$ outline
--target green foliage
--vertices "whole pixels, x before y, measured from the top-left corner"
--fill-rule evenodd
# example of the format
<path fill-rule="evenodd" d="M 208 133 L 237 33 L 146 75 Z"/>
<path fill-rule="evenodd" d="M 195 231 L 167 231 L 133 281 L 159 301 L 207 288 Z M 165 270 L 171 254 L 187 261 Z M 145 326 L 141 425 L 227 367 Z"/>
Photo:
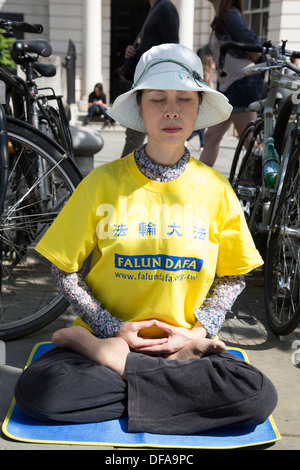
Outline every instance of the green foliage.
<path fill-rule="evenodd" d="M 10 49 L 12 44 L 15 40 L 15 38 L 7 38 L 3 37 L 0 33 L 0 66 L 6 69 L 11 71 L 16 69 L 16 66 L 10 55 Z"/>

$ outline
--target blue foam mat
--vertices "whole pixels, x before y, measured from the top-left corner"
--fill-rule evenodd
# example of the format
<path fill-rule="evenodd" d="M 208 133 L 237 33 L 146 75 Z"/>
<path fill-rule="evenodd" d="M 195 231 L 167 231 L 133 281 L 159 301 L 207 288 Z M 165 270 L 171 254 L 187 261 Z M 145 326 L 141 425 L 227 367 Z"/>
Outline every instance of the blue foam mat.
<path fill-rule="evenodd" d="M 106 446 L 152 448 L 183 448 L 206 449 L 228 449 L 258 445 L 275 442 L 281 438 L 272 416 L 265 422 L 257 426 L 251 425 L 243 426 L 225 427 L 199 434 L 185 435 L 164 435 L 145 433 L 128 433 L 126 418 L 98 423 L 79 424 L 53 423 L 46 423 L 33 420 L 24 415 L 13 399 L 12 404 L 3 424 L 2 429 L 5 435 L 15 440 L 38 443 L 57 444 L 95 445 Z M 39 343 L 33 350 L 28 361 L 27 365 L 52 347 L 52 343 Z M 243 359 L 248 361 L 246 353 L 240 349 L 234 348 L 227 351 Z"/>

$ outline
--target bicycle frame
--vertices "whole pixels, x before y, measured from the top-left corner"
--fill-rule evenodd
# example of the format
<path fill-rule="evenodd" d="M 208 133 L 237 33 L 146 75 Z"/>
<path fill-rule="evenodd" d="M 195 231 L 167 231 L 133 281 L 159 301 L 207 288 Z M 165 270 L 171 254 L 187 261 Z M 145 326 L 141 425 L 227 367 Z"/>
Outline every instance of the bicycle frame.
<path fill-rule="evenodd" d="M 49 101 L 53 100 L 57 102 L 58 110 L 61 119 L 62 129 L 67 141 L 68 149 L 70 153 L 70 157 L 74 159 L 73 151 L 72 138 L 68 121 L 63 104 L 61 95 L 57 96 L 53 88 L 50 87 L 46 88 L 38 88 L 38 94 L 46 90 L 50 91 L 53 94 L 49 95 L 39 95 L 37 103 L 41 114 L 45 115 L 45 111 L 39 100 L 45 100 Z M 51 121 L 49 124 L 51 128 Z"/>
<path fill-rule="evenodd" d="M 289 61 L 288 57 L 300 58 L 300 51 L 286 51 L 284 40 L 281 46 L 275 47 L 269 42 L 263 45 L 228 42 L 220 46 L 219 74 L 225 76 L 225 53 L 232 48 L 268 55 L 267 62 L 247 68 L 247 75 L 269 71 L 269 87 L 267 96 L 261 104 L 261 116 L 246 126 L 238 142 L 230 172 L 230 181 L 240 201 L 249 228 L 257 247 L 265 261 L 264 274 L 264 293 L 266 314 L 272 330 L 277 334 L 289 334 L 299 325 L 300 317 L 299 276 L 300 278 L 299 243 L 300 236 L 299 219 L 300 196 L 299 192 L 300 118 L 300 69 Z M 274 189 L 266 187 L 263 172 L 264 156 L 271 138 L 281 159 Z M 282 105 L 277 117 L 276 105 L 279 87 L 290 90 L 289 95 Z M 294 75 L 284 73 L 285 68 L 293 71 Z M 258 101 L 251 106 L 257 110 Z"/>
<path fill-rule="evenodd" d="M 56 96 L 54 90 L 48 87 L 47 90 L 52 92 L 52 96 L 46 96 L 40 93 L 43 89 L 39 90 L 36 83 L 33 62 L 29 61 L 26 67 L 26 81 L 20 77 L 11 75 L 0 67 L 0 81 L 4 82 L 9 87 L 5 91 L 3 99 L 5 105 L 8 105 L 9 99 L 11 94 L 13 106 L 21 120 L 30 124 L 37 130 L 40 126 L 40 115 L 44 116 L 51 128 L 51 118 L 47 114 L 47 108 L 42 100 L 54 99 L 57 101 L 62 127 L 64 133 L 68 148 L 70 159 L 74 161 L 72 147 L 72 139 L 65 114 L 61 98 Z M 1 173 L 1 189 L 0 194 L 1 198 L 0 203 L 0 209 L 2 213 L 7 184 L 7 176 L 3 170 Z M 46 200 L 47 194 L 50 194 L 49 182 L 46 178 L 42 178 L 39 189 L 42 200 Z M 43 159 L 39 158 L 37 162 L 37 170 L 39 176 L 45 174 L 45 168 L 43 168 Z M 6 161 L 1 163 L 8 168 L 9 160 Z M 5 119 L 5 112 L 3 108 L 4 117 Z"/>
<path fill-rule="evenodd" d="M 0 104 L 0 176 L 1 174 L 0 185 L 1 189 L 0 194 L 0 221 L 3 212 L 5 195 L 6 191 L 8 178 L 9 168 L 9 159 L 8 144 L 8 140 L 6 126 L 6 115 L 4 110 L 2 104 Z"/>
<path fill-rule="evenodd" d="M 2 105 L 0 102 L 0 177 L 0 189 L 1 187 L 0 196 L 0 225 L 4 208 L 5 197 L 8 180 L 9 172 L 9 160 L 8 141 L 6 125 L 6 115 Z M 2 255 L 3 243 L 2 238 L 0 235 L 0 296 L 2 289 Z"/>
<path fill-rule="evenodd" d="M 67 146 L 69 128 L 60 97 L 56 97 L 53 90 L 45 92 L 35 87 L 36 75 L 32 69 L 32 80 L 27 82 L 11 74 L 0 68 L 0 324 L 0 337 L 5 339 L 18 337 L 33 331 L 50 322 L 66 309 L 67 304 L 54 286 L 51 287 L 51 276 L 47 266 L 34 251 L 34 246 L 42 233 L 51 223 L 81 180 L 82 176 Z M 41 32 L 42 26 L 5 21 L 0 18 L 0 29 L 5 29 L 13 34 L 13 30 L 18 28 L 23 31 Z M 51 136 L 34 126 L 34 114 L 39 117 L 38 125 L 47 121 L 47 127 L 52 125 L 65 131 L 60 140 L 54 140 Z M 31 286 L 38 300 L 27 307 L 27 294 L 31 295 L 30 290 Z M 41 274 L 47 279 L 47 295 L 40 294 L 44 281 L 40 282 Z M 50 77 L 51 68 L 39 67 L 38 73 Z M 49 99 L 57 99 L 58 110 L 47 105 Z M 36 42 L 37 53 L 40 54 L 43 44 Z M 26 52 L 27 43 L 24 42 L 24 49 L 19 49 Z M 34 50 L 35 45 L 33 41 L 29 46 Z M 48 295 L 48 282 L 50 287 Z"/>
<path fill-rule="evenodd" d="M 261 233 L 269 232 L 278 203 L 283 186 L 283 181 L 289 159 L 290 153 L 293 143 L 295 137 L 291 129 L 297 129 L 298 125 L 298 121 L 300 114 L 300 105 L 298 100 L 297 106 L 293 113 L 293 121 L 288 124 L 288 138 L 282 156 L 282 158 L 275 186 L 274 188 L 266 188 L 264 181 L 255 202 L 249 222 L 250 231 L 253 232 L 256 225 L 255 217 L 258 209 L 262 205 L 262 220 L 257 229 Z M 249 67 L 245 73 L 247 75 L 264 72 L 269 69 L 270 73 L 270 85 L 264 107 L 263 112 L 263 130 L 264 134 L 263 145 L 263 155 L 266 150 L 266 142 L 269 137 L 273 137 L 274 127 L 274 111 L 279 87 L 295 91 L 300 90 L 300 78 L 296 82 L 288 75 L 283 75 L 283 69 L 288 68 L 299 74 L 299 68 L 290 63 L 288 63 L 283 58 L 281 62 L 271 65 L 267 62 L 257 66 Z M 275 198 L 273 205 L 270 202 Z"/>

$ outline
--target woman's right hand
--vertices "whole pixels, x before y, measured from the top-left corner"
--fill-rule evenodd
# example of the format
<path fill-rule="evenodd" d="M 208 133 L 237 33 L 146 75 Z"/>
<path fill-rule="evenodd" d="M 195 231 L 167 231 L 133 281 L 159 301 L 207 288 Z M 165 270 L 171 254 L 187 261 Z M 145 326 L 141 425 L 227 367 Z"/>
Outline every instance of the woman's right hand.
<path fill-rule="evenodd" d="M 129 346 L 132 350 L 159 345 L 161 345 L 167 342 L 168 338 L 165 337 L 161 338 L 153 338 L 143 337 L 139 336 L 139 331 L 145 329 L 149 328 L 155 324 L 155 320 L 145 320 L 147 321 L 133 322 L 124 322 L 115 335 L 116 337 L 120 337 L 126 341 Z"/>
<path fill-rule="evenodd" d="M 127 47 L 125 51 L 125 59 L 128 59 L 135 56 L 137 51 L 136 52 L 136 48 L 132 45 L 131 45 L 127 46 Z"/>

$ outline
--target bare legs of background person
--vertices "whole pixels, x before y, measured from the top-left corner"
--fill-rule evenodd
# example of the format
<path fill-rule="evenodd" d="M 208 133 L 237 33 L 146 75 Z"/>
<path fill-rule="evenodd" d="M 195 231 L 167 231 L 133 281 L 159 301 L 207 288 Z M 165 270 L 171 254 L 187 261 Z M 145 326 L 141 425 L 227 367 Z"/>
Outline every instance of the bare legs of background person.
<path fill-rule="evenodd" d="M 200 161 L 213 168 L 218 155 L 220 142 L 232 123 L 233 123 L 236 130 L 239 136 L 239 138 L 243 131 L 250 121 L 256 119 L 257 115 L 255 112 L 243 112 L 241 113 L 233 113 L 230 118 L 226 121 L 216 125 L 208 128 L 205 134 L 205 146 L 202 152 L 200 157 Z"/>

